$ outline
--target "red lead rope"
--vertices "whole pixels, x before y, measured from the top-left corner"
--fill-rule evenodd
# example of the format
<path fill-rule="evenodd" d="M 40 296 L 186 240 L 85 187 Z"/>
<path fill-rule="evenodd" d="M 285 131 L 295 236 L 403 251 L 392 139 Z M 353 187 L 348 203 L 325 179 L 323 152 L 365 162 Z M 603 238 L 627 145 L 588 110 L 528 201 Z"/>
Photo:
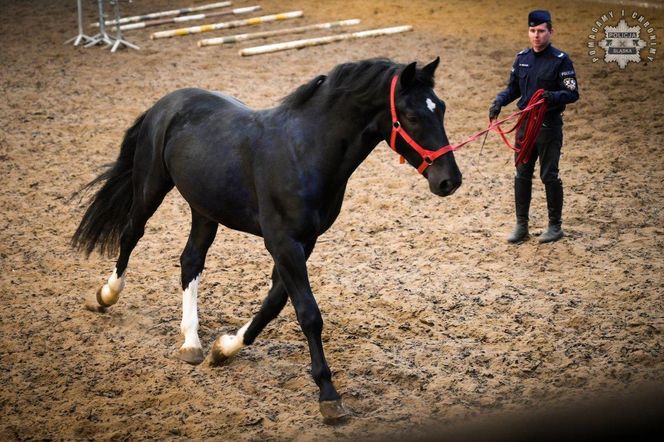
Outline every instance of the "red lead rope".
<path fill-rule="evenodd" d="M 460 144 L 443 146 L 433 151 L 424 148 L 409 136 L 400 124 L 397 116 L 395 103 L 396 85 L 398 77 L 394 76 L 392 80 L 390 94 L 390 108 L 392 120 L 392 130 L 390 140 L 390 146 L 396 153 L 396 138 L 398 134 L 422 157 L 422 162 L 417 170 L 421 173 L 439 157 L 451 151 L 457 150 L 469 143 L 476 140 L 489 131 L 494 131 L 498 133 L 506 145 L 516 153 L 516 164 L 526 163 L 530 158 L 535 141 L 541 129 L 546 110 L 546 103 L 541 96 L 544 90 L 540 89 L 535 92 L 524 109 L 516 112 L 503 119 L 490 122 L 488 128 L 471 136 Z M 500 125 L 518 116 L 518 119 L 513 127 L 507 131 L 503 131 Z M 506 134 L 516 131 L 515 144 L 513 145 L 508 141 Z M 525 125 L 524 131 L 519 130 Z M 522 133 L 521 139 L 518 137 Z"/>
<path fill-rule="evenodd" d="M 533 95 L 529 101 L 528 105 L 522 110 L 513 114 L 502 120 L 490 123 L 488 129 L 482 133 L 494 130 L 498 132 L 505 144 L 511 149 L 516 152 L 515 164 L 526 164 L 529 160 L 536 140 L 539 134 L 547 108 L 545 100 L 541 96 L 544 90 L 539 88 Z M 515 117 L 519 117 L 514 126 L 509 131 L 504 132 L 500 126 L 504 122 Z M 505 134 L 515 131 L 516 130 L 515 143 L 512 147 Z M 525 125 L 525 129 L 522 132 L 520 128 Z M 523 137 L 519 138 L 520 131 Z"/>

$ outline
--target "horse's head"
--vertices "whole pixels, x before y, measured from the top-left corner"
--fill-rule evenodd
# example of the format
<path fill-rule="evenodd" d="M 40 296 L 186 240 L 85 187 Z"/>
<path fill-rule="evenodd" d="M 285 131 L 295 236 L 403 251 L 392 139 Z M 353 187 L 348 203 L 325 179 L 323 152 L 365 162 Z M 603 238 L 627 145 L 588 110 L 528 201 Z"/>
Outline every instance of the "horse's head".
<path fill-rule="evenodd" d="M 389 140 L 390 146 L 421 172 L 428 180 L 431 192 L 440 196 L 452 195 L 462 183 L 462 175 L 457 165 L 444 128 L 445 103 L 433 92 L 435 71 L 441 59 L 437 58 L 421 69 L 417 69 L 415 61 L 408 65 L 392 80 L 390 95 L 392 123 L 391 136 Z"/>

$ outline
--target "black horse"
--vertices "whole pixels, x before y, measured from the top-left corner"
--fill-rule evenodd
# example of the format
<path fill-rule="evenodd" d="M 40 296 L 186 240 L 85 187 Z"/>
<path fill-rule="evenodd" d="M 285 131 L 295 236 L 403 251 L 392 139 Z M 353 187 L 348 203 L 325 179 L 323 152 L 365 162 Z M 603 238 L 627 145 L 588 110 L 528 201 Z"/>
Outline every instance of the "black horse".
<path fill-rule="evenodd" d="M 144 232 L 144 226 L 174 185 L 191 207 L 192 221 L 190 236 L 181 257 L 181 279 L 183 291 L 183 318 L 180 326 L 185 340 L 178 354 L 182 360 L 197 365 L 205 358 L 198 335 L 197 290 L 206 255 L 220 225 L 262 237 L 274 261 L 271 288 L 256 316 L 234 335 L 225 335 L 214 341 L 208 361 L 215 365 L 236 354 L 243 346 L 252 344 L 264 327 L 277 316 L 289 298 L 308 343 L 312 362 L 311 373 L 320 390 L 320 412 L 330 421 L 347 415 L 332 380 L 321 342 L 322 318 L 309 283 L 306 264 L 318 238 L 331 226 L 339 214 L 349 177 L 380 141 L 389 141 L 393 149 L 424 174 L 434 195 L 451 195 L 461 184 L 462 178 L 447 139 L 443 123 L 445 104 L 432 91 L 439 58 L 419 70 L 414 62 L 404 66 L 382 58 L 338 65 L 327 76 L 321 75 L 296 89 L 276 108 L 254 111 L 233 97 L 193 88 L 169 93 L 138 118 L 125 135 L 117 161 L 85 187 L 101 184 L 74 235 L 71 244 L 88 255 L 96 248 L 111 255 L 120 251 L 115 270 L 109 280 L 85 303 L 90 310 L 101 311 L 116 303 L 124 284 L 129 256 Z"/>

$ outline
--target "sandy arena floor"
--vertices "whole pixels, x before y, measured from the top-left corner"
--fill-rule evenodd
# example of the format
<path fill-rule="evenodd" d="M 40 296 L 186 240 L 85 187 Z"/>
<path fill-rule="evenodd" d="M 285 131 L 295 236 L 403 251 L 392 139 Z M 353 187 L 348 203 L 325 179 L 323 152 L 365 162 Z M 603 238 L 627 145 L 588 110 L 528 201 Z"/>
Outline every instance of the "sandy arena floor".
<path fill-rule="evenodd" d="M 114 260 L 94 255 L 88 260 L 71 250 L 68 243 L 85 209 L 85 202 L 68 198 L 116 158 L 122 136 L 135 117 L 170 90 L 192 86 L 225 91 L 258 108 L 271 107 L 295 87 L 343 62 L 380 56 L 425 63 L 440 55 L 436 92 L 447 102 L 446 129 L 453 143 L 483 128 L 492 99 L 504 85 L 516 52 L 528 45 L 525 17 L 538 3 L 520 0 L 504 1 L 260 1 L 264 14 L 304 8 L 305 18 L 290 23 L 260 25 L 255 31 L 354 17 L 363 19 L 362 29 L 412 23 L 415 32 L 246 58 L 237 56 L 237 47 L 197 48 L 195 36 L 151 41 L 147 29 L 125 34 L 141 51 L 76 48 L 62 43 L 76 33 L 76 1 L 0 1 L 0 95 L 0 204 L 0 384 L 0 439 L 227 439 L 232 440 L 365 438 L 407 430 L 414 436 L 430 421 L 444 424 L 487 413 L 540 407 L 552 401 L 592 396 L 597 391 L 622 391 L 645 382 L 664 382 L 664 263 L 662 253 L 664 245 L 664 57 L 620 70 L 615 63 L 592 62 L 585 45 L 594 21 L 611 10 L 620 15 L 620 6 L 598 2 L 549 1 L 556 28 L 553 44 L 568 51 L 577 69 L 582 99 L 567 110 L 561 175 L 565 185 L 564 240 L 540 246 L 535 238 L 547 224 L 543 187 L 536 181 L 531 212 L 533 239 L 516 247 L 503 240 L 513 225 L 512 156 L 493 134 L 479 157 L 479 142 L 456 153 L 465 183 L 454 196 L 442 199 L 429 194 L 427 184 L 411 167 L 403 166 L 383 142 L 351 178 L 341 217 L 319 243 L 309 263 L 311 282 L 325 319 L 324 341 L 336 384 L 354 417 L 337 428 L 324 425 L 318 411 L 317 390 L 309 375 L 310 357 L 290 304 L 255 343 L 224 368 L 192 367 L 170 357 L 180 344 L 179 257 L 189 230 L 189 208 L 174 191 L 150 221 L 129 265 L 127 286 L 118 304 L 102 315 L 83 310 L 83 297 L 96 290 L 114 268 Z M 200 335 L 206 351 L 217 336 L 237 329 L 255 313 L 268 289 L 271 261 L 260 239 L 221 228 L 210 252 L 199 296 Z M 147 0 L 121 4 L 126 15 L 185 6 L 186 2 Z M 626 8 L 627 15 L 636 10 L 653 22 L 657 39 L 664 43 L 664 9 Z M 86 23 L 94 21 L 93 3 L 84 0 Z"/>

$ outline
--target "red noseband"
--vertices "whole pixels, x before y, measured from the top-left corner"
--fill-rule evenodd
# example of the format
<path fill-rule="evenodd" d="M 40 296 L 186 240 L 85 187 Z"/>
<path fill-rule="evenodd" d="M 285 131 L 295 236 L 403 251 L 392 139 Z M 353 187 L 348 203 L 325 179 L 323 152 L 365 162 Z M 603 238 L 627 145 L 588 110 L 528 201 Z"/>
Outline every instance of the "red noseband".
<path fill-rule="evenodd" d="M 401 136 L 422 158 L 422 162 L 417 169 L 421 174 L 439 157 L 451 151 L 455 150 L 455 146 L 449 145 L 443 146 L 436 150 L 429 150 L 422 147 L 415 140 L 414 141 L 402 127 L 397 117 L 395 100 L 396 85 L 399 77 L 396 75 L 392 78 L 390 92 L 390 107 L 392 122 L 392 128 L 390 140 L 390 146 L 396 153 L 396 142 L 397 134 Z"/>

